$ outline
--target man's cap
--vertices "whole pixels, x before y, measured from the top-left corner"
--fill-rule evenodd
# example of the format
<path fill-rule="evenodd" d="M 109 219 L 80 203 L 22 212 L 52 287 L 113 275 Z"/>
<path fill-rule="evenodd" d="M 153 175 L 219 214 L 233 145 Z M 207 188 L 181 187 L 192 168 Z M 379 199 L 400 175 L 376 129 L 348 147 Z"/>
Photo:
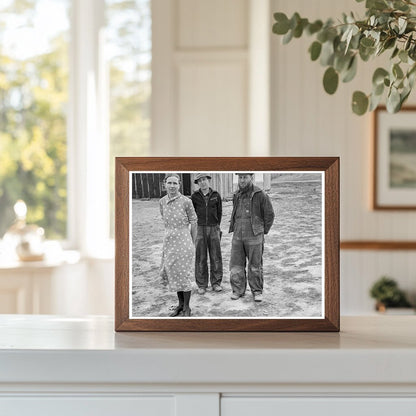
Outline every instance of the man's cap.
<path fill-rule="evenodd" d="M 194 181 L 195 184 L 197 184 L 199 179 L 203 178 L 204 177 L 209 178 L 207 179 L 211 179 L 211 176 L 207 173 L 198 173 L 195 178 Z"/>

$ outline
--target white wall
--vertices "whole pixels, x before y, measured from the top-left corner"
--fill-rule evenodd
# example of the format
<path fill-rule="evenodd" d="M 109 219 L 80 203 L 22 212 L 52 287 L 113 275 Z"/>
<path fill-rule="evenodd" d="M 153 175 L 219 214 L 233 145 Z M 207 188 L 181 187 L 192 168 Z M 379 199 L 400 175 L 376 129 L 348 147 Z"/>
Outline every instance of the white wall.
<path fill-rule="evenodd" d="M 269 58 L 269 0 L 153 0 L 153 27 L 152 98 L 152 155 L 204 156 L 242 156 L 250 154 L 268 153 L 269 139 L 269 91 L 268 86 Z M 252 145 L 255 137 L 258 146 Z M 250 66 L 255 61 L 255 70 Z M 255 103 L 255 108 L 250 104 Z"/>

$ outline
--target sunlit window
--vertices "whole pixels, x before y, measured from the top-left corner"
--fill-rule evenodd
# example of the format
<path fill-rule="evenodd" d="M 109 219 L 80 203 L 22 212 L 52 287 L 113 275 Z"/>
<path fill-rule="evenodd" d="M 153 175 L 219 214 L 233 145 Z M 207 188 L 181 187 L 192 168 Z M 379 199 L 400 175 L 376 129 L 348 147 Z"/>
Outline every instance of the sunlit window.
<path fill-rule="evenodd" d="M 113 237 L 114 211 L 114 156 L 145 156 L 149 154 L 150 131 L 151 64 L 151 0 L 106 0 L 107 38 L 107 53 L 109 68 L 110 90 L 110 199 L 111 234 Z"/>
<path fill-rule="evenodd" d="M 67 153 L 66 114 L 68 95 L 68 70 L 69 24 L 70 0 L 2 0 L 0 6 L 0 239 L 14 218 L 13 206 L 18 199 L 23 199 L 28 207 L 27 221 L 44 227 L 48 238 L 65 238 L 67 233 Z"/>
<path fill-rule="evenodd" d="M 0 5 L 0 239 L 14 220 L 13 206 L 18 199 L 24 200 L 28 206 L 27 222 L 43 227 L 48 239 L 67 240 L 69 247 L 80 248 L 92 255 L 91 248 L 101 251 L 95 241 L 114 235 L 114 156 L 144 156 L 149 154 L 150 140 L 151 55 L 151 0 L 99 0 L 91 1 L 57 0 L 1 0 Z M 110 182 L 109 198 L 105 195 Z M 97 229 L 105 231 L 98 237 Z M 106 215 L 94 215 L 99 211 Z"/>

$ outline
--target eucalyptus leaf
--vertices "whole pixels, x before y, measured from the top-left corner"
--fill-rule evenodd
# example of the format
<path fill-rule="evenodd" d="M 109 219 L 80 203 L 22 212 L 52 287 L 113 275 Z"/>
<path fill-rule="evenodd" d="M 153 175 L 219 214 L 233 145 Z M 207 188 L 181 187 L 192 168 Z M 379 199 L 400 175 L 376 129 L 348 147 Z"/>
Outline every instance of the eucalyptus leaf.
<path fill-rule="evenodd" d="M 324 43 L 328 40 L 328 29 L 324 28 L 319 31 L 317 35 L 317 40 L 323 44 Z"/>
<path fill-rule="evenodd" d="M 400 104 L 401 100 L 400 94 L 397 89 L 393 87 L 390 93 L 387 98 L 386 105 L 388 112 L 393 113 L 397 112 L 400 108 Z"/>
<path fill-rule="evenodd" d="M 289 31 L 290 25 L 289 20 L 285 14 L 283 13 L 274 13 L 274 18 L 276 21 L 272 28 L 273 32 L 280 35 L 285 34 Z"/>
<path fill-rule="evenodd" d="M 351 59 L 351 55 L 348 55 L 340 54 L 339 53 L 335 55 L 334 60 L 333 66 L 336 71 L 341 72 L 348 68 Z"/>
<path fill-rule="evenodd" d="M 290 29 L 294 30 L 297 27 L 301 20 L 299 13 L 295 12 L 292 16 L 289 22 L 290 28 Z"/>
<path fill-rule="evenodd" d="M 384 84 L 384 80 L 389 74 L 390 73 L 383 68 L 378 68 L 374 71 L 372 79 L 373 86 L 378 86 L 376 85 Z"/>
<path fill-rule="evenodd" d="M 405 44 L 404 49 L 407 50 L 408 50 L 412 42 L 413 38 L 413 33 L 411 33 L 408 37 Z"/>
<path fill-rule="evenodd" d="M 369 105 L 369 101 L 368 97 L 362 92 L 360 91 L 356 91 L 353 93 L 352 102 L 352 109 L 355 114 L 360 115 L 364 115 L 367 110 Z"/>
<path fill-rule="evenodd" d="M 386 9 L 388 6 L 385 0 L 366 0 L 366 8 L 370 9 L 381 10 Z"/>
<path fill-rule="evenodd" d="M 328 67 L 324 74 L 323 81 L 323 85 L 326 92 L 331 95 L 335 93 L 337 89 L 338 86 L 339 76 L 338 74 L 333 67 Z"/>
<path fill-rule="evenodd" d="M 381 101 L 382 95 L 377 95 L 371 94 L 370 97 L 369 107 L 368 111 L 372 111 L 376 109 Z"/>
<path fill-rule="evenodd" d="M 321 20 L 316 20 L 316 21 L 310 24 L 309 25 L 306 29 L 306 32 L 310 35 L 312 35 L 318 32 L 322 29 L 323 23 Z"/>
<path fill-rule="evenodd" d="M 383 94 L 385 87 L 384 83 L 382 83 L 375 86 L 373 86 L 373 95 L 380 96 Z"/>
<path fill-rule="evenodd" d="M 400 95 L 400 108 L 401 108 L 403 104 L 407 99 L 410 94 L 411 90 L 412 89 L 407 89 L 403 91 Z"/>
<path fill-rule="evenodd" d="M 395 78 L 399 79 L 403 78 L 404 74 L 399 64 L 394 64 L 392 68 L 392 72 L 395 77 Z"/>
<path fill-rule="evenodd" d="M 399 54 L 398 55 L 399 59 L 404 63 L 407 63 L 408 61 L 408 52 L 405 50 L 400 50 Z"/>
<path fill-rule="evenodd" d="M 297 38 L 301 37 L 304 29 L 308 24 L 308 21 L 305 19 L 300 19 L 297 24 L 295 28 L 293 30 L 293 35 L 296 39 Z"/>
<path fill-rule="evenodd" d="M 289 30 L 284 36 L 282 40 L 282 42 L 284 45 L 289 43 L 292 40 L 293 36 L 293 30 Z"/>
<path fill-rule="evenodd" d="M 371 30 L 370 32 L 370 36 L 374 39 L 375 43 L 375 45 L 378 45 L 379 41 L 380 43 L 380 39 L 381 35 L 380 32 L 379 32 L 375 30 Z"/>
<path fill-rule="evenodd" d="M 392 37 L 386 39 L 383 44 L 384 49 L 388 49 L 393 47 L 396 43 L 396 38 Z"/>
<path fill-rule="evenodd" d="M 315 41 L 310 45 L 309 51 L 311 56 L 311 60 L 314 61 L 318 59 L 321 52 L 322 46 L 321 42 Z"/>
<path fill-rule="evenodd" d="M 339 36 L 337 30 L 334 28 L 332 27 L 328 27 L 330 28 L 326 29 L 327 33 L 327 40 L 332 41 L 333 41 Z"/>
<path fill-rule="evenodd" d="M 372 48 L 375 44 L 375 40 L 369 37 L 363 37 L 360 42 L 360 46 L 364 47 L 365 48 Z"/>
<path fill-rule="evenodd" d="M 375 48 L 369 48 L 365 47 L 360 44 L 359 49 L 359 54 L 361 58 L 364 62 L 366 62 L 373 56 L 375 52 Z"/>
<path fill-rule="evenodd" d="M 341 38 L 341 41 L 346 41 L 349 36 L 351 35 L 352 38 L 352 27 L 348 27 L 343 34 Z"/>
<path fill-rule="evenodd" d="M 346 41 L 345 53 L 347 53 L 351 41 L 353 36 L 357 34 L 359 32 L 359 28 L 356 25 L 352 25 L 350 28 Z"/>
<path fill-rule="evenodd" d="M 334 51 L 333 42 L 330 41 L 326 41 L 322 46 L 322 48 L 320 56 L 320 62 L 322 66 L 327 66 L 332 64 L 334 60 Z"/>
<path fill-rule="evenodd" d="M 355 76 L 357 72 L 357 60 L 355 54 L 351 59 L 349 65 L 347 69 L 343 75 L 342 81 L 345 83 L 350 82 Z"/>
<path fill-rule="evenodd" d="M 398 18 L 398 22 L 399 34 L 403 34 L 405 32 L 407 25 L 407 20 L 403 17 L 402 16 Z"/>
<path fill-rule="evenodd" d="M 408 70 L 407 74 L 408 76 L 412 74 L 416 74 L 416 64 L 415 64 Z"/>
<path fill-rule="evenodd" d="M 412 90 L 413 89 L 416 77 L 416 74 L 414 73 L 408 75 L 409 85 L 410 90 Z"/>
<path fill-rule="evenodd" d="M 398 50 L 400 49 L 396 46 L 393 51 L 392 55 L 391 55 L 390 59 L 394 59 L 398 54 L 400 50 Z"/>
<path fill-rule="evenodd" d="M 399 24 L 395 21 L 391 21 L 390 24 L 390 29 L 391 29 L 396 33 L 394 34 L 399 34 Z"/>
<path fill-rule="evenodd" d="M 412 89 L 415 83 L 416 75 L 416 64 L 413 64 L 413 65 L 408 71 L 406 75 L 407 77 L 410 89 Z"/>
<path fill-rule="evenodd" d="M 407 5 L 401 0 L 397 0 L 393 1 L 393 7 L 398 10 L 403 11 L 407 11 L 409 9 L 408 5 Z"/>
<path fill-rule="evenodd" d="M 408 56 L 413 60 L 415 60 L 416 58 L 416 45 L 412 45 L 409 49 L 408 52 Z"/>
<path fill-rule="evenodd" d="M 346 22 L 350 24 L 354 24 L 356 19 L 355 18 L 352 12 L 348 15 L 346 15 Z"/>
<path fill-rule="evenodd" d="M 375 55 L 378 56 L 382 54 L 385 50 L 384 45 L 381 43 L 380 42 L 375 50 Z"/>
<path fill-rule="evenodd" d="M 354 50 L 358 49 L 360 41 L 360 40 L 362 36 L 361 32 L 358 32 L 357 34 L 353 36 L 351 41 L 350 44 L 350 49 L 354 49 Z"/>
<path fill-rule="evenodd" d="M 385 14 L 387 13 L 383 14 L 379 14 L 378 17 L 378 24 L 383 25 L 384 25 L 388 22 L 390 18 L 389 14 Z"/>

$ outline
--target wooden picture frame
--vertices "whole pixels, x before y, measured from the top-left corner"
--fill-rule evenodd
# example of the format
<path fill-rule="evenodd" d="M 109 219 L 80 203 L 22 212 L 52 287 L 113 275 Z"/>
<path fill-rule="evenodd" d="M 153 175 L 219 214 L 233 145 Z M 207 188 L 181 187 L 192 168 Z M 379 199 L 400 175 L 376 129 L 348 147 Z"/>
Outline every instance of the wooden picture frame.
<path fill-rule="evenodd" d="M 373 114 L 373 210 L 416 210 L 416 172 L 414 168 L 416 161 L 416 127 L 415 123 L 416 107 L 403 107 L 399 113 L 392 114 L 388 113 L 385 107 L 381 106 L 376 109 Z"/>
<path fill-rule="evenodd" d="M 339 157 L 249 157 L 239 158 L 221 157 L 217 158 L 175 157 L 117 157 L 116 161 L 115 242 L 115 331 L 339 331 L 339 243 Z M 222 180 L 215 185 L 231 195 L 229 199 L 223 197 L 222 244 L 231 244 L 234 250 L 233 234 L 228 234 L 228 225 L 224 219 L 227 211 L 229 221 L 233 215 L 233 193 L 240 185 L 236 183 L 245 172 L 256 172 L 250 178 L 266 190 L 266 182 L 270 182 L 269 191 L 255 189 L 271 201 L 275 212 L 275 222 L 263 241 L 263 266 L 265 298 L 263 302 L 254 302 L 248 284 L 246 296 L 236 300 L 229 300 L 232 293 L 228 267 L 224 268 L 223 291 L 217 295 L 213 290 L 201 296 L 193 288 L 191 298 L 192 316 L 168 317 L 168 303 L 176 300 L 176 293 L 147 296 L 160 285 L 156 262 L 149 266 L 150 257 L 162 259 L 162 241 L 163 223 L 159 210 L 161 192 L 164 172 L 180 172 L 181 188 L 185 190 L 185 177 L 190 173 L 193 182 L 198 172 L 209 172 L 208 176 Z M 155 181 L 154 192 L 140 185 Z M 230 256 L 230 249 L 223 250 L 224 263 Z M 231 189 L 224 187 L 225 177 L 232 181 Z M 158 308 L 156 312 L 140 312 L 151 306 Z M 282 306 L 293 295 L 292 303 Z M 236 306 L 236 311 L 227 307 L 231 303 Z M 135 195 L 143 199 L 133 198 L 133 179 Z M 287 223 L 292 231 L 284 231 Z M 190 204 L 183 198 L 186 208 Z M 296 210 L 303 210 L 301 214 L 295 214 Z M 256 211 L 252 204 L 250 210 Z"/>

